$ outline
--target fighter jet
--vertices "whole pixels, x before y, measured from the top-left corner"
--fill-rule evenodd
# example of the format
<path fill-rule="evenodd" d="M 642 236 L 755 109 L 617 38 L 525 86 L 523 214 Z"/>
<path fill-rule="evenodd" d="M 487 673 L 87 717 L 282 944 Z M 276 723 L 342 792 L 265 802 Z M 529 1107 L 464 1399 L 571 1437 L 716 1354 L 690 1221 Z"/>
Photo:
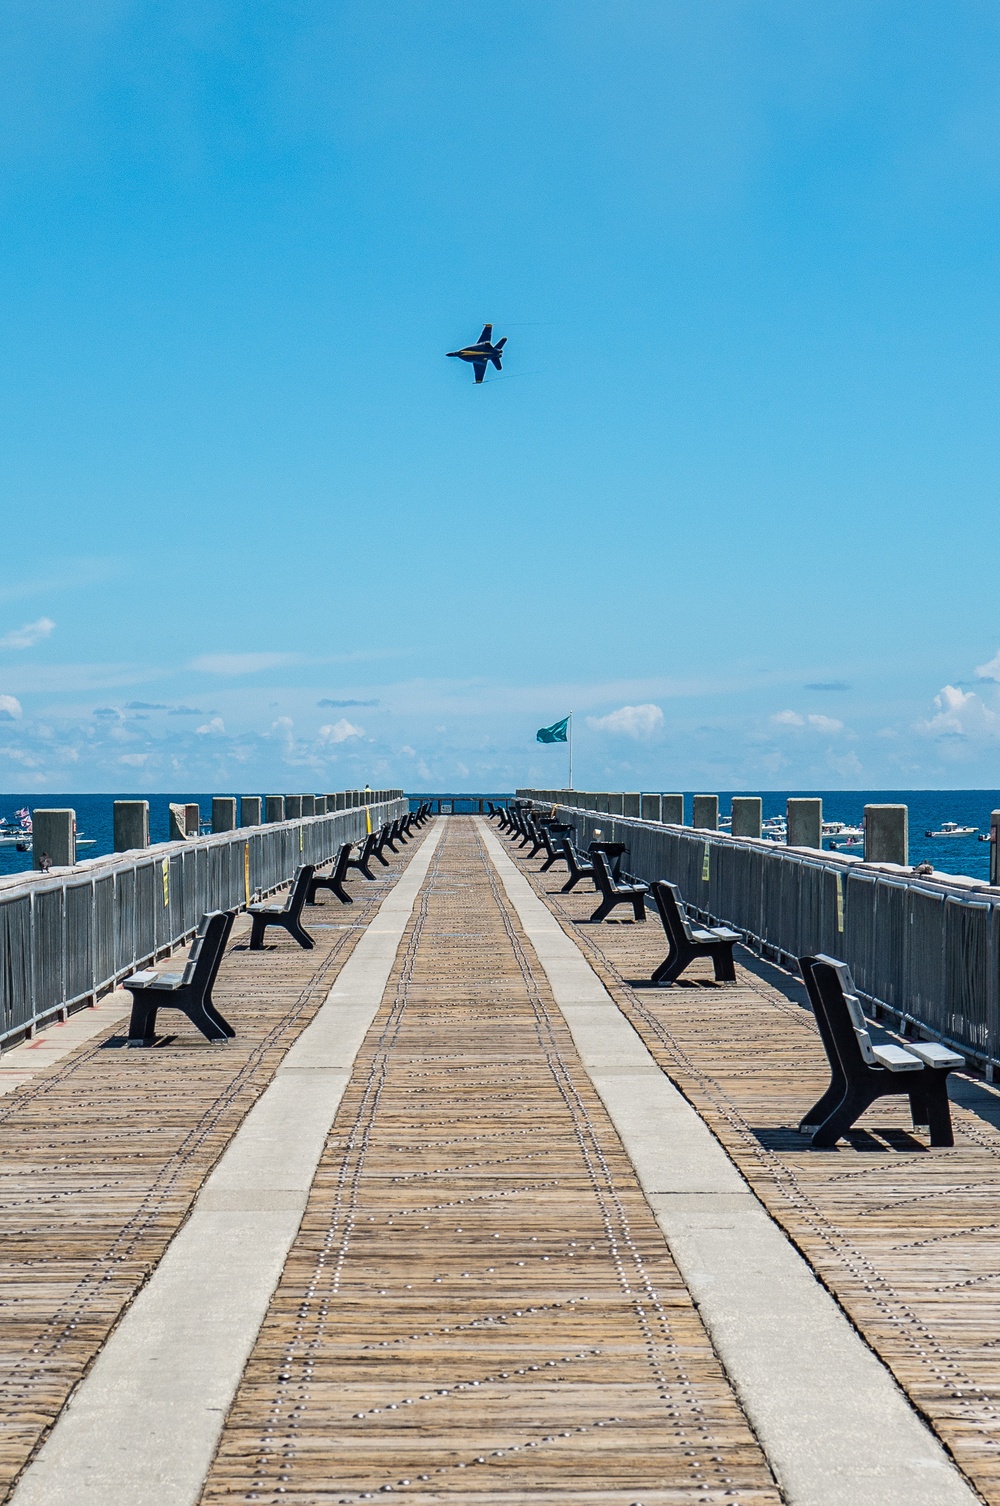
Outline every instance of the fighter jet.
<path fill-rule="evenodd" d="M 507 337 L 502 338 L 494 345 L 492 341 L 493 325 L 488 323 L 484 326 L 478 342 L 462 349 L 446 353 L 450 357 L 456 357 L 473 364 L 476 385 L 482 383 L 487 365 L 490 361 L 498 371 L 502 370 L 501 355 Z"/>

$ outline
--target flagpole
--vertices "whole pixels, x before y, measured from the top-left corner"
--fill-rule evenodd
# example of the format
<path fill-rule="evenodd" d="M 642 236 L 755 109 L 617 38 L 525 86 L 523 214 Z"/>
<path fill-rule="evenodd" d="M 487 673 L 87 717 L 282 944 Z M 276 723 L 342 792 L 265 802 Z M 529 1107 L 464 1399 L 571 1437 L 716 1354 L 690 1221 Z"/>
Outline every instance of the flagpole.
<path fill-rule="evenodd" d="M 573 726 L 573 713 L 571 709 L 569 716 L 569 780 L 568 789 L 573 790 L 573 744 L 572 740 Z"/>

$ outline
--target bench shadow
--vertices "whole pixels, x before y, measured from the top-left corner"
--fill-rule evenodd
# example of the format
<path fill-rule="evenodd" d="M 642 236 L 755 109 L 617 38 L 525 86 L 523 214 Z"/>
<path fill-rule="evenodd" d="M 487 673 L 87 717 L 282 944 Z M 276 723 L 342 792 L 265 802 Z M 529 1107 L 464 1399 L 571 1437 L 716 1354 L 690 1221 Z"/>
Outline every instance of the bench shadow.
<path fill-rule="evenodd" d="M 896 1127 L 878 1128 L 875 1133 L 855 1127 L 848 1131 L 836 1149 L 843 1145 L 858 1153 L 887 1155 L 895 1153 L 911 1154 L 915 1152 L 928 1153 L 928 1147 L 904 1129 Z M 750 1126 L 751 1131 L 761 1148 L 778 1153 L 820 1150 L 810 1144 L 810 1139 L 789 1126 Z"/>

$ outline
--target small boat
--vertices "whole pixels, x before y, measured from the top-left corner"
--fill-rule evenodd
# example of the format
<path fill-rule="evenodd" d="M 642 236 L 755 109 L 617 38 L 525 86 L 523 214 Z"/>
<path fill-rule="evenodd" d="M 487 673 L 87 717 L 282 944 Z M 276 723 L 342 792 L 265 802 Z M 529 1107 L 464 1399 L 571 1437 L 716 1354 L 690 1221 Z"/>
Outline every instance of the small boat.
<path fill-rule="evenodd" d="M 20 851 L 30 850 L 32 831 L 32 824 L 30 812 L 26 807 L 15 812 L 14 818 L 0 817 L 0 845 L 13 845 Z"/>
<path fill-rule="evenodd" d="M 862 827 L 849 825 L 842 822 L 830 843 L 831 850 L 839 850 L 843 848 L 856 848 L 863 845 L 864 839 L 864 832 Z"/>
<path fill-rule="evenodd" d="M 974 826 L 962 826 L 952 821 L 946 821 L 941 823 L 941 828 L 937 831 L 927 830 L 924 835 L 929 838 L 950 837 L 966 837 L 976 834 L 979 829 Z"/>

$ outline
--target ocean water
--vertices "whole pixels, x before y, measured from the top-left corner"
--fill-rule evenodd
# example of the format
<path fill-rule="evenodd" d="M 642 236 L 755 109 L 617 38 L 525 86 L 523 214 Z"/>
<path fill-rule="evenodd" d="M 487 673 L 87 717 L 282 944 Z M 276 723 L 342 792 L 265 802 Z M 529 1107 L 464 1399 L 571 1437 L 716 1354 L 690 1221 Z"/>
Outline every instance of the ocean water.
<path fill-rule="evenodd" d="M 1000 808 L 1000 790 L 908 791 L 799 791 L 761 792 L 764 816 L 784 814 L 788 795 L 821 795 L 825 819 L 859 824 L 866 803 L 904 803 L 909 807 L 910 863 L 929 861 L 940 871 L 989 880 L 989 846 L 977 838 L 931 839 L 924 835 L 949 820 L 988 832 L 990 811 Z M 79 836 L 92 839 L 92 845 L 80 845 L 79 858 L 103 855 L 113 851 L 113 795 L 47 794 L 41 796 L 0 794 L 0 815 L 11 817 L 19 807 L 71 807 L 76 810 Z M 168 803 L 199 803 L 203 819 L 211 816 L 211 794 L 179 793 L 121 796 L 149 799 L 151 840 L 156 843 L 168 840 Z M 0 876 L 31 869 L 31 854 L 0 845 Z M 730 814 L 732 792 L 720 794 L 720 815 Z M 685 818 L 691 819 L 691 793 L 685 795 Z"/>

